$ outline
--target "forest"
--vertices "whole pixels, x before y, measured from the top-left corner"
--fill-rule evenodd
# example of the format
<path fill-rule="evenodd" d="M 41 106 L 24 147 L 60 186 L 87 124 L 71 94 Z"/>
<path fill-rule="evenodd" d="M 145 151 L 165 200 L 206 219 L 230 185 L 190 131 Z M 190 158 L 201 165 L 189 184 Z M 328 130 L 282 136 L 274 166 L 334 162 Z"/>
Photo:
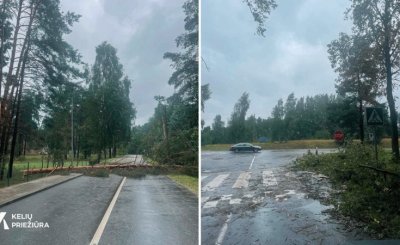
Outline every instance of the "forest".
<path fill-rule="evenodd" d="M 46 156 L 47 165 L 79 164 L 79 160 L 86 160 L 91 165 L 126 153 L 143 154 L 160 163 L 197 164 L 198 119 L 197 115 L 198 91 L 198 50 L 197 46 L 198 40 L 198 1 L 188 1 L 184 3 L 183 8 L 185 15 L 185 33 L 175 39 L 179 52 L 165 52 L 164 59 L 170 60 L 173 71 L 168 83 L 175 88 L 175 93 L 169 97 L 159 96 L 154 97 L 158 102 L 154 115 L 145 125 L 133 126 L 137 110 L 130 99 L 130 92 L 134 83 L 125 73 L 118 55 L 118 50 L 106 41 L 93 48 L 96 53 L 94 64 L 83 63 L 80 52 L 69 44 L 65 37 L 72 32 L 73 25 L 79 21 L 81 16 L 72 12 L 61 12 L 59 0 L 5 0 L 0 2 L 0 179 L 13 177 L 13 165 L 15 160 L 28 154 L 40 154 Z"/>
<path fill-rule="evenodd" d="M 372 128 L 368 129 L 366 124 L 366 120 L 362 120 L 362 126 L 360 126 L 360 116 L 357 99 L 350 96 L 345 97 L 338 95 L 319 94 L 319 95 L 296 98 L 294 93 L 289 94 L 285 101 L 281 98 L 273 108 L 271 115 L 267 119 L 251 115 L 246 117 L 246 113 L 250 105 L 249 93 L 244 93 L 235 105 L 229 121 L 225 123 L 222 119 L 220 115 L 215 116 L 214 120 L 211 126 L 203 127 L 202 134 L 202 144 L 222 144 L 242 142 L 282 142 L 290 140 L 315 139 L 333 139 L 333 133 L 337 130 L 341 130 L 345 133 L 347 140 L 356 139 L 360 139 L 360 128 L 367 130 L 362 138 L 368 140 L 368 133 L 372 133 Z M 384 127 L 379 129 L 379 133 L 380 137 L 388 136 L 390 132 L 387 110 L 385 112 Z M 385 107 L 379 103 L 374 106 Z"/>

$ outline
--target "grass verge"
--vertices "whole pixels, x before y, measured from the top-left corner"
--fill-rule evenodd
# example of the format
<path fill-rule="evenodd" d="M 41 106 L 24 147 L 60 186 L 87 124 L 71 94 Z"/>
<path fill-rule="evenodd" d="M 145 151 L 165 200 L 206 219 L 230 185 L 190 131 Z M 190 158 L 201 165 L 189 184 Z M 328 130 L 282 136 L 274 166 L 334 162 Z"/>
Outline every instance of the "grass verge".
<path fill-rule="evenodd" d="M 183 186 L 188 189 L 192 192 L 197 196 L 198 196 L 198 178 L 192 176 L 184 175 L 170 174 L 172 175 L 168 175 L 168 177 L 177 183 Z"/>
<path fill-rule="evenodd" d="M 324 174 L 329 177 L 336 194 L 330 200 L 335 207 L 334 211 L 338 214 L 350 217 L 365 224 L 364 230 L 369 232 L 373 237 L 380 238 L 400 239 L 400 212 L 398 203 L 400 199 L 400 168 L 399 163 L 394 163 L 391 159 L 390 153 L 384 151 L 382 147 L 379 148 L 379 161 L 376 163 L 373 147 L 369 145 L 351 144 L 338 153 L 331 154 L 311 155 L 307 155 L 301 158 L 297 159 L 293 168 L 296 170 L 306 170 Z M 376 169 L 383 170 L 387 172 L 377 171 Z"/>

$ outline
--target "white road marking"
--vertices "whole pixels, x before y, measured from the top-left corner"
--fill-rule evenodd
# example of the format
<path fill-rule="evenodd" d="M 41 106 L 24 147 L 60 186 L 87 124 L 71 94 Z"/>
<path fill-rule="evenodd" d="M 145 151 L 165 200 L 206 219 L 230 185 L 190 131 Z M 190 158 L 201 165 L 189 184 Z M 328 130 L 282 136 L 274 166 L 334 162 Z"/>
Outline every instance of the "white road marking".
<path fill-rule="evenodd" d="M 232 198 L 232 194 L 227 194 L 229 195 L 222 195 L 220 199 L 221 201 L 230 200 Z"/>
<path fill-rule="evenodd" d="M 261 196 L 259 197 L 257 197 L 253 198 L 252 202 L 255 204 L 259 204 L 263 202 L 264 198 Z"/>
<path fill-rule="evenodd" d="M 228 174 L 221 174 L 223 175 L 219 175 L 216 177 L 206 185 L 202 188 L 203 193 L 204 192 L 207 191 L 211 191 L 215 190 L 218 186 L 220 186 L 225 179 L 230 175 Z"/>
<path fill-rule="evenodd" d="M 240 204 L 241 203 L 241 199 L 237 198 L 239 199 L 231 199 L 229 202 L 230 205 Z"/>
<path fill-rule="evenodd" d="M 227 217 L 227 219 L 224 224 L 223 227 L 222 227 L 217 240 L 215 244 L 217 245 L 221 245 L 225 236 L 226 232 L 228 228 L 228 224 L 230 221 L 232 214 L 229 214 Z"/>
<path fill-rule="evenodd" d="M 235 183 L 232 187 L 233 188 L 247 188 L 249 184 L 250 174 L 250 172 L 243 172 L 245 173 L 241 173 Z"/>
<path fill-rule="evenodd" d="M 219 201 L 209 201 L 208 203 L 207 201 L 203 207 L 204 209 L 209 208 L 215 208 L 217 206 L 218 202 Z"/>
<path fill-rule="evenodd" d="M 286 197 L 290 195 L 295 195 L 296 193 L 296 191 L 294 190 L 285 190 L 286 193 L 278 195 L 275 195 L 275 200 L 278 200 L 284 198 L 284 200 L 288 200 L 287 199 Z"/>
<path fill-rule="evenodd" d="M 201 179 L 202 180 L 203 180 L 209 176 L 203 176 L 202 174 Z"/>
<path fill-rule="evenodd" d="M 210 198 L 211 197 L 203 197 L 202 196 L 201 201 L 202 204 L 207 202 Z"/>
<path fill-rule="evenodd" d="M 265 172 L 264 170 L 262 174 L 263 180 L 263 184 L 266 186 L 273 186 L 278 184 L 276 179 L 273 173 L 273 171 L 269 170 L 265 170 Z"/>
<path fill-rule="evenodd" d="M 120 193 L 123 186 L 125 182 L 126 178 L 127 177 L 124 177 L 119 186 L 113 197 L 97 229 L 90 243 L 90 245 L 96 245 L 98 244 L 103 233 L 111 213 Z"/>
<path fill-rule="evenodd" d="M 253 164 L 256 156 L 255 154 L 254 156 L 251 163 L 249 167 L 249 170 L 251 170 Z"/>
<path fill-rule="evenodd" d="M 247 198 L 252 198 L 253 196 L 253 194 L 246 194 L 242 197 Z"/>

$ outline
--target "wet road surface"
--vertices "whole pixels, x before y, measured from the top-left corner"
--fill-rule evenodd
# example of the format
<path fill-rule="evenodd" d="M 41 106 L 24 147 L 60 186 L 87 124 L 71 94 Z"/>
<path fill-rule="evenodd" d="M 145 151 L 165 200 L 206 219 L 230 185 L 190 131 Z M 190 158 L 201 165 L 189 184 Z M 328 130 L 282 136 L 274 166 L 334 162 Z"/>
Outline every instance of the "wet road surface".
<path fill-rule="evenodd" d="M 122 180 L 121 176 L 111 175 L 107 178 L 99 178 L 83 176 L 51 188 L 2 207 L 0 210 L 0 244 L 39 244 L 44 245 L 89 244 L 92 239 Z M 118 196 L 116 204 L 112 210 L 111 215 L 100 238 L 100 244 L 198 244 L 198 200 L 196 196 L 164 176 L 150 176 L 140 179 L 126 179 Z M 31 217 L 31 222 L 47 223 L 49 228 L 32 228 L 33 226 L 22 228 L 12 227 L 13 223 L 27 223 Z M 5 220 L 9 229 L 4 229 Z M 6 211 L 4 220 L 1 216 Z"/>
<path fill-rule="evenodd" d="M 4 230 L 0 223 L 0 244 L 41 244 L 46 245 L 61 244 L 89 244 L 96 229 L 122 177 L 112 175 L 108 178 L 99 178 L 83 176 L 38 193 L 1 208 L 0 212 L 7 212 L 5 219 L 9 226 L 10 230 Z M 11 228 L 11 222 L 26 222 L 29 220 L 23 219 L 12 219 L 12 214 L 32 214 L 32 221 L 47 222 L 50 228 Z"/>
<path fill-rule="evenodd" d="M 194 194 L 172 182 L 171 180 L 163 176 L 146 176 L 145 178 L 139 179 L 127 179 L 123 187 L 117 202 L 111 214 L 111 218 L 108 222 L 99 244 L 168 244 L 183 245 L 198 244 L 198 199 Z"/>
<path fill-rule="evenodd" d="M 325 180 L 325 176 L 317 175 L 312 175 L 308 172 L 302 173 L 295 173 L 289 170 L 286 166 L 296 158 L 304 154 L 307 150 L 264 150 L 260 153 L 202 152 L 202 244 L 345 244 L 351 241 L 359 239 L 364 234 L 358 234 L 358 231 L 349 232 L 340 224 L 324 212 L 332 207 L 323 205 L 318 201 L 312 198 L 315 193 L 311 193 L 307 187 L 298 179 L 306 175 L 314 181 L 319 195 L 329 195 L 327 186 L 320 184 Z"/>

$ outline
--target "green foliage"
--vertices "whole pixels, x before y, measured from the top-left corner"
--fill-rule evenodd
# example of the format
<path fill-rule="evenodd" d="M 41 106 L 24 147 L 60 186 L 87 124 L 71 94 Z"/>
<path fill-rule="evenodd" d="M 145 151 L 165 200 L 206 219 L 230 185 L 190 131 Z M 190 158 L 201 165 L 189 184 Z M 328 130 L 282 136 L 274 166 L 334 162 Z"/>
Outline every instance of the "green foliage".
<path fill-rule="evenodd" d="M 398 200 L 400 200 L 400 178 L 393 175 L 385 175 L 381 172 L 359 166 L 365 165 L 387 170 L 399 175 L 400 169 L 398 165 L 392 162 L 390 155 L 381 148 L 379 150 L 380 160 L 378 166 L 375 160 L 375 154 L 372 145 L 351 144 L 338 153 L 318 155 L 307 155 L 301 158 L 296 161 L 295 169 L 308 170 L 319 172 L 328 176 L 335 189 L 340 190 L 339 195 L 337 200 L 333 200 L 336 207 L 341 212 L 346 215 L 367 223 L 367 228 L 381 238 L 400 238 L 400 228 L 399 224 L 400 214 L 398 211 Z"/>
<path fill-rule="evenodd" d="M 351 0 L 352 4 L 348 10 L 347 15 L 353 22 L 353 26 L 352 30 L 355 36 L 365 38 L 369 50 L 372 49 L 375 54 L 372 61 L 378 69 L 378 79 L 382 80 L 384 85 L 383 88 L 386 96 L 390 114 L 390 121 L 392 141 L 392 151 L 394 157 L 398 162 L 400 158 L 398 138 L 398 123 L 396 106 L 395 102 L 395 98 L 393 94 L 394 82 L 396 78 L 398 69 L 400 68 L 400 49 L 398 48 L 400 44 L 400 20 L 398 17 L 400 14 L 400 3 L 395 0 Z M 362 64 L 357 60 L 357 67 Z M 361 54 L 356 57 L 364 58 Z"/>
<path fill-rule="evenodd" d="M 86 93 L 86 97 L 84 101 L 83 109 L 86 116 L 84 123 L 89 139 L 88 144 L 93 150 L 99 154 L 107 149 L 115 156 L 117 147 L 128 142 L 130 138 L 131 122 L 135 116 L 135 110 L 129 99 L 129 93 L 131 81 L 127 77 L 123 77 L 123 68 L 118 59 L 116 49 L 106 42 L 104 42 L 96 48 L 96 59 L 92 69 L 92 76 L 89 82 L 89 88 Z"/>
<path fill-rule="evenodd" d="M 249 104 L 248 94 L 244 94 L 240 100 L 236 104 L 230 120 L 227 127 L 219 114 L 216 116 L 211 126 L 207 126 L 202 129 L 202 145 L 213 144 L 236 143 L 239 141 L 256 142 L 262 137 L 266 138 L 271 141 L 283 142 L 290 140 L 313 139 L 331 139 L 334 132 L 338 129 L 343 130 L 348 139 L 360 138 L 360 133 L 359 129 L 360 123 L 359 110 L 356 98 L 348 96 L 347 97 L 328 95 L 326 94 L 296 98 L 292 92 L 287 98 L 285 103 L 281 98 L 274 107 L 270 117 L 266 119 L 261 118 L 257 118 L 253 115 L 246 118 L 245 117 Z M 378 130 L 380 137 L 390 134 L 390 130 L 387 129 L 388 123 L 387 111 L 385 113 L 384 122 L 386 128 Z M 365 122 L 362 122 L 364 128 L 366 128 Z"/>
<path fill-rule="evenodd" d="M 135 138 L 129 146 L 130 153 L 142 153 L 157 163 L 162 164 L 198 165 L 198 111 L 199 107 L 198 80 L 198 0 L 188 0 L 182 5 L 186 16 L 185 21 L 185 32 L 176 38 L 176 44 L 180 51 L 175 53 L 168 52 L 164 54 L 164 58 L 171 60 L 174 71 L 168 82 L 169 84 L 174 86 L 176 92 L 171 96 L 167 98 L 163 96 L 154 96 L 158 103 L 153 115 L 149 122 L 144 125 L 135 127 L 133 131 Z M 207 92 L 206 85 L 204 91 Z"/>
<path fill-rule="evenodd" d="M 257 34 L 263 36 L 264 36 L 266 30 L 265 25 L 265 23 L 271 11 L 277 7 L 275 0 L 243 0 L 243 1 L 248 7 L 250 11 L 253 16 L 254 20 L 258 25 L 257 30 Z"/>
<path fill-rule="evenodd" d="M 229 124 L 229 136 L 231 141 L 233 142 L 237 142 L 244 141 L 246 136 L 245 133 L 245 117 L 250 105 L 249 94 L 245 92 L 244 92 L 237 102 L 234 107 L 234 109 L 231 115 L 231 118 L 228 124 Z"/>

